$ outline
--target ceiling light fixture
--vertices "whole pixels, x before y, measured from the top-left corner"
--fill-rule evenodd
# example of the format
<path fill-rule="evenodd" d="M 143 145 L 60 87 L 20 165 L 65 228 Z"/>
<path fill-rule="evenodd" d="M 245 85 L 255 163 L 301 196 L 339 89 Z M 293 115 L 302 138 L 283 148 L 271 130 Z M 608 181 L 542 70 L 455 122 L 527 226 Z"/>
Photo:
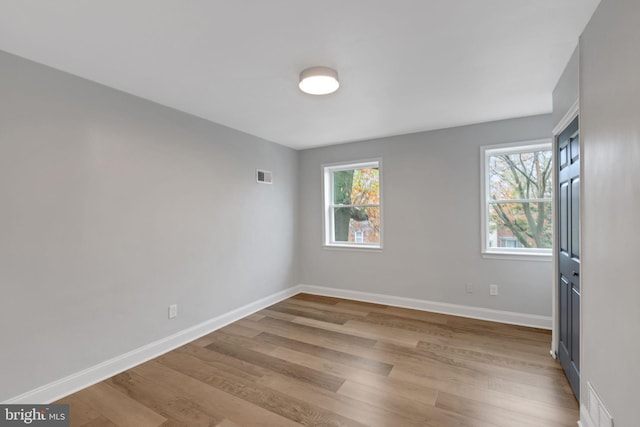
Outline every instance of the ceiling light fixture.
<path fill-rule="evenodd" d="M 338 75 L 336 71 L 331 68 L 319 66 L 308 68 L 300 73 L 299 87 L 303 92 L 314 95 L 325 95 L 335 92 L 339 87 Z"/>

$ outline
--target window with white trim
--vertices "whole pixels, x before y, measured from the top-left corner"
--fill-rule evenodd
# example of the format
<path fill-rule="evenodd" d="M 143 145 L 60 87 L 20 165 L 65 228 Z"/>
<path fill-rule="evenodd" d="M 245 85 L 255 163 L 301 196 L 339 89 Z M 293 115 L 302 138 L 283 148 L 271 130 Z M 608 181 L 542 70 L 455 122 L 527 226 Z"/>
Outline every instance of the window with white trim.
<path fill-rule="evenodd" d="M 369 161 L 363 161 L 345 164 L 329 165 L 323 166 L 324 216 L 324 245 L 329 246 L 363 248 L 381 248 L 382 224 L 381 185 L 381 159 Z"/>
<path fill-rule="evenodd" d="M 553 174 L 552 157 L 552 145 L 548 139 L 526 142 L 482 147 L 482 167 L 483 183 L 482 190 L 483 254 L 551 255 L 552 241 L 552 178 Z"/>

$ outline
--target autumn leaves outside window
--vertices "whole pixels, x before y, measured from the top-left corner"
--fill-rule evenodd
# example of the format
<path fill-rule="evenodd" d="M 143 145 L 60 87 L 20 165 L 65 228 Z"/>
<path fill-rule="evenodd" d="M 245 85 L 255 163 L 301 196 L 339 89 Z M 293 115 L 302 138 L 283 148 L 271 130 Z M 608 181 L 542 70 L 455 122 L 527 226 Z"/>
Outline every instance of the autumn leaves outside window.
<path fill-rule="evenodd" d="M 329 246 L 337 246 L 381 248 L 381 204 L 380 189 L 381 177 L 379 160 L 348 164 L 323 166 L 325 210 L 324 226 L 325 230 L 324 243 Z"/>

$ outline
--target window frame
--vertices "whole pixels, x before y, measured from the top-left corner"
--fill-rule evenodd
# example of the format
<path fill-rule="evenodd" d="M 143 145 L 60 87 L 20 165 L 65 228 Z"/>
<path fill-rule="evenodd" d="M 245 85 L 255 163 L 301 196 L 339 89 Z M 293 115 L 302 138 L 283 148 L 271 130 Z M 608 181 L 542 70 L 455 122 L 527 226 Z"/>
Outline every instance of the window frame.
<path fill-rule="evenodd" d="M 322 179 L 322 206 L 323 210 L 322 219 L 322 244 L 325 249 L 339 249 L 373 251 L 381 251 L 383 247 L 383 177 L 382 158 L 367 159 L 344 162 L 324 164 L 321 165 Z M 380 213 L 380 220 L 379 243 L 375 244 L 362 243 L 340 242 L 335 242 L 335 231 L 333 209 L 340 206 L 333 203 L 334 197 L 333 173 L 342 170 L 362 169 L 369 167 L 378 167 L 379 191 L 379 204 L 370 206 L 377 206 Z M 365 206 L 363 205 L 348 205 L 351 206 Z"/>
<path fill-rule="evenodd" d="M 480 146 L 481 172 L 480 180 L 481 188 L 481 253 L 484 258 L 519 260 L 551 261 L 555 244 L 552 239 L 552 248 L 489 248 L 489 220 L 490 196 L 489 163 L 490 157 L 498 155 L 545 150 L 551 152 L 553 164 L 556 161 L 553 151 L 552 138 L 540 139 Z M 552 181 L 550 198 L 536 199 L 513 199 L 513 203 L 532 201 L 541 201 L 548 202 L 551 207 L 552 228 L 555 222 L 555 209 L 553 205 L 555 194 L 555 181 L 552 169 L 551 174 Z"/>

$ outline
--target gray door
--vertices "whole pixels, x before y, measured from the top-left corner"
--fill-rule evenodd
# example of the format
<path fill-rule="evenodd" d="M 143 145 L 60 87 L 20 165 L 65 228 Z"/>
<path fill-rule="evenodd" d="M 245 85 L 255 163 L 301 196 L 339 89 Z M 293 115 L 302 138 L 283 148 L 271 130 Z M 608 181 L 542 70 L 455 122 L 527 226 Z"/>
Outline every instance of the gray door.
<path fill-rule="evenodd" d="M 558 297 L 560 326 L 559 335 L 559 359 L 575 395 L 579 400 L 580 378 L 580 347 L 580 234 L 580 151 L 578 117 L 558 136 L 558 155 L 557 159 L 558 177 L 558 240 L 557 244 L 559 268 L 559 293 Z"/>

